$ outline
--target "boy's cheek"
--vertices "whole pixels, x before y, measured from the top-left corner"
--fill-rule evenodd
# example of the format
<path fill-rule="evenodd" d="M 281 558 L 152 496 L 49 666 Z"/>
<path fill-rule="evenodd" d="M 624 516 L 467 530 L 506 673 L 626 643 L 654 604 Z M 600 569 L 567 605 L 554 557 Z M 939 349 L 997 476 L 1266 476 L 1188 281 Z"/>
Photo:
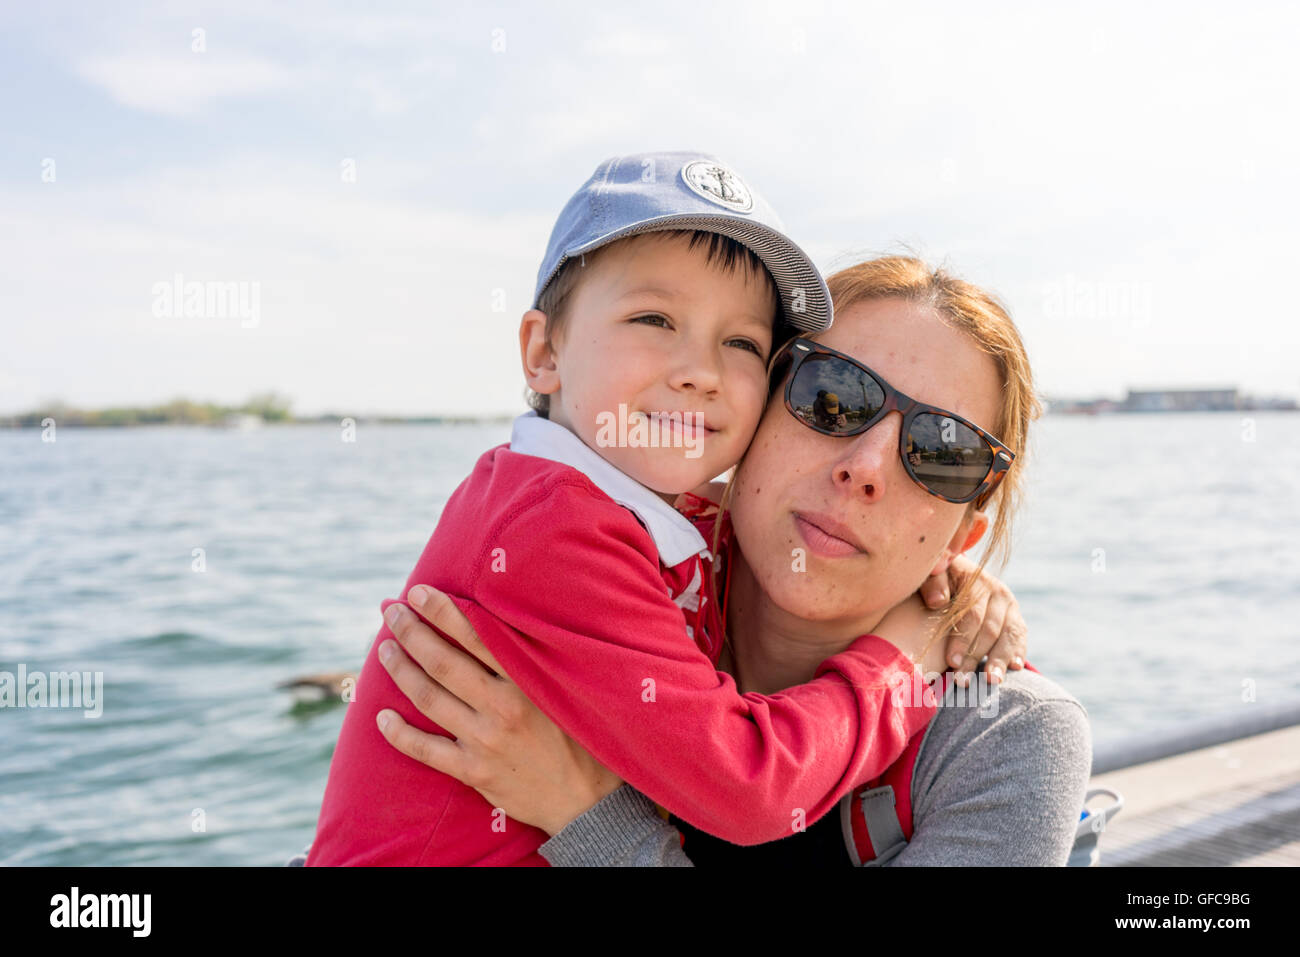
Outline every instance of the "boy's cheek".
<path fill-rule="evenodd" d="M 727 456 L 730 461 L 729 464 L 734 464 L 742 458 L 752 442 L 755 431 L 754 429 L 740 429 L 732 438 L 727 451 Z"/>

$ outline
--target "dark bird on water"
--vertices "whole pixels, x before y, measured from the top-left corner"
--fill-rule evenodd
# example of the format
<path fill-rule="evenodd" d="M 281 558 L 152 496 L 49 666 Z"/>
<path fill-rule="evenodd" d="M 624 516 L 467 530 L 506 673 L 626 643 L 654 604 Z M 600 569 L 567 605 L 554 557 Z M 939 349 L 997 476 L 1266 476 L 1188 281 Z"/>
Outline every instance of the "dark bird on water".
<path fill-rule="evenodd" d="M 328 699 L 345 700 L 345 692 L 355 692 L 357 674 L 350 672 L 336 672 L 306 675 L 277 684 L 275 688 L 290 691 L 298 702 L 320 702 Z"/>

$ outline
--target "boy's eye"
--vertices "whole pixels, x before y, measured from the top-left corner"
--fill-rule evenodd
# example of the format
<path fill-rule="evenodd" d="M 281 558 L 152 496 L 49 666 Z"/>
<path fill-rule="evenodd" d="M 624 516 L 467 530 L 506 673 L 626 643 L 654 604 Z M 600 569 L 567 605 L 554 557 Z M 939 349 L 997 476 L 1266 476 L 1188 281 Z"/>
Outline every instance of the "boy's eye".
<path fill-rule="evenodd" d="M 766 358 L 763 349 L 756 343 L 751 340 L 742 338 L 736 338 L 727 341 L 730 343 L 739 343 L 743 348 L 747 348 L 761 358 Z"/>
<path fill-rule="evenodd" d="M 671 328 L 671 322 L 665 316 L 658 314 L 644 314 L 631 317 L 628 321 L 634 323 L 644 323 Z M 742 338 L 729 339 L 727 344 L 737 344 L 741 347 L 751 351 L 762 359 L 767 359 L 762 346 L 750 339 Z"/>

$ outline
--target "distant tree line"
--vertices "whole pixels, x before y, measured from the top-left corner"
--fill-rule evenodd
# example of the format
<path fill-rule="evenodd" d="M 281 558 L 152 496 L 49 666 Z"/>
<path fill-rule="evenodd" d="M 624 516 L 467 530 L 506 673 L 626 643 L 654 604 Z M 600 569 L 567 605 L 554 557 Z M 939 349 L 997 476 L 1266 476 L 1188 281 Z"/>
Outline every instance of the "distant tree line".
<path fill-rule="evenodd" d="M 160 405 L 135 407 L 121 407 L 93 410 L 80 409 L 58 402 L 18 415 L 0 418 L 0 423 L 9 427 L 40 427 L 44 419 L 52 417 L 59 426 L 87 427 L 116 427 L 167 424 L 194 425 L 220 425 L 232 416 L 251 415 L 268 422 L 293 422 L 290 400 L 273 392 L 256 394 L 241 405 L 233 406 L 199 402 L 178 398 Z"/>
<path fill-rule="evenodd" d="M 264 392 L 253 396 L 241 405 L 223 405 L 178 398 L 160 405 L 136 407 L 119 407 L 95 410 L 78 409 L 61 402 L 51 402 L 40 408 L 14 416 L 0 416 L 0 428 L 41 428 L 45 419 L 52 418 L 58 426 L 81 427 L 121 427 L 159 425 L 223 425 L 240 416 L 252 416 L 269 423 L 338 423 L 350 419 L 385 424 L 466 424 L 505 423 L 513 420 L 514 414 L 479 416 L 450 415 L 400 416 L 326 412 L 318 415 L 296 417 L 291 414 L 291 400 L 274 392 Z"/>

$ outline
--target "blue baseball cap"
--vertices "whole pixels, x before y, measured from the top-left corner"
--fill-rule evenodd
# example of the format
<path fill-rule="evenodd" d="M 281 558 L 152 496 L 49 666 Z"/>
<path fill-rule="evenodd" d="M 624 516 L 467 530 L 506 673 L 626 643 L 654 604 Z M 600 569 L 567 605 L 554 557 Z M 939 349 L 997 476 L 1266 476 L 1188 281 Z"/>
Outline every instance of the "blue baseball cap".
<path fill-rule="evenodd" d="M 679 229 L 696 229 L 722 234 L 743 243 L 761 259 L 776 282 L 785 319 L 800 331 L 817 332 L 829 328 L 832 321 L 831 299 L 826 282 L 805 252 L 784 234 L 784 226 L 770 206 L 733 169 L 709 154 L 688 151 L 640 153 L 606 159 L 565 205 L 553 229 L 537 279 L 533 308 L 565 262 L 616 240 L 643 233 Z"/>

